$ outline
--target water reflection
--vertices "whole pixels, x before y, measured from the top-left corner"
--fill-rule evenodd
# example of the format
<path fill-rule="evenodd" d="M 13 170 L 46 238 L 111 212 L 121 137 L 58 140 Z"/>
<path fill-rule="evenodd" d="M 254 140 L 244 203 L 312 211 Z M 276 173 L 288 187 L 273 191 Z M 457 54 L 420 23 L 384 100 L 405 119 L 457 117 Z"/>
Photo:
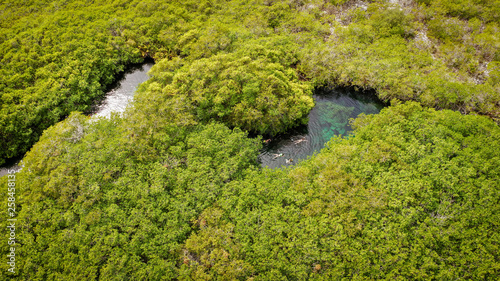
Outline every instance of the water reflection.
<path fill-rule="evenodd" d="M 348 88 L 340 89 L 322 88 L 315 91 L 314 97 L 316 105 L 310 112 L 308 124 L 295 128 L 288 133 L 281 135 L 269 140 L 264 140 L 264 147 L 259 157 L 262 165 L 271 168 L 275 168 L 294 164 L 321 150 L 328 141 L 335 135 L 347 136 L 352 130 L 348 119 L 357 117 L 360 113 L 371 114 L 377 113 L 385 106 L 376 97 L 374 93 L 361 93 Z"/>
<path fill-rule="evenodd" d="M 154 64 L 152 60 L 147 62 L 131 66 L 123 73 L 118 76 L 116 81 L 109 87 L 104 100 L 93 108 L 93 117 L 109 117 L 112 112 L 123 112 L 132 99 L 139 84 L 149 79 L 148 72 Z"/>

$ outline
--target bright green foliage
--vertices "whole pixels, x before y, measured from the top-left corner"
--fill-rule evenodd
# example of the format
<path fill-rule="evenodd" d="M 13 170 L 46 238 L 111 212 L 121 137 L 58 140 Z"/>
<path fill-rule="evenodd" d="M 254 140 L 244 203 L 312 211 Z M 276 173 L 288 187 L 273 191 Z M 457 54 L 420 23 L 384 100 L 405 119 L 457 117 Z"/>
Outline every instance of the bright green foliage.
<path fill-rule="evenodd" d="M 205 126 L 177 126 L 178 139 L 162 142 L 163 151 L 158 151 L 138 140 L 126 130 L 122 119 L 101 120 L 90 123 L 87 117 L 77 114 L 73 114 L 64 121 L 48 129 L 24 159 L 26 165 L 17 178 L 19 203 L 23 206 L 18 218 L 18 239 L 22 245 L 18 247 L 18 257 L 17 267 L 23 279 L 57 280 L 102 278 L 107 280 L 142 279 L 158 280 L 174 278 L 177 274 L 176 267 L 181 250 L 181 245 L 191 232 L 190 221 L 196 218 L 219 197 L 221 185 L 238 177 L 243 170 L 256 164 L 257 140 L 248 139 L 240 130 L 232 131 L 220 124 L 209 124 Z"/>
<path fill-rule="evenodd" d="M 138 61 L 137 50 L 126 45 L 123 37 L 117 35 L 116 23 L 106 15 L 106 8 L 99 9 L 95 7 L 71 11 L 54 9 L 45 12 L 39 11 L 21 17 L 0 30 L 0 50 L 1 56 L 0 79 L 0 127 L 2 148 L 0 152 L 0 164 L 4 158 L 15 156 L 27 150 L 38 138 L 44 129 L 65 117 L 72 110 L 87 110 L 95 98 L 101 95 L 105 85 L 110 84 L 115 74 L 123 69 L 123 65 Z M 7 10 L 5 14 L 14 12 Z"/>
<path fill-rule="evenodd" d="M 177 45 L 178 37 L 193 27 L 185 23 L 192 19 L 191 8 L 187 2 L 184 7 L 176 3 L 161 3 L 157 1 L 140 1 L 120 2 L 98 1 L 90 6 L 82 2 L 55 1 L 48 4 L 36 3 L 24 4 L 10 3 L 1 5 L 2 14 L 0 36 L 0 135 L 0 165 L 7 158 L 17 156 L 26 152 L 40 136 L 44 129 L 66 117 L 72 111 L 88 111 L 97 98 L 102 97 L 104 88 L 111 83 L 118 72 L 123 71 L 125 65 L 142 61 L 141 57 L 154 56 L 158 58 L 169 57 L 181 52 Z"/>
<path fill-rule="evenodd" d="M 231 130 L 223 125 L 211 123 L 204 125 L 176 122 L 184 120 L 171 111 L 171 128 L 177 128 L 175 138 L 168 138 L 146 121 L 146 141 L 138 137 L 142 132 L 133 121 L 136 113 L 130 111 L 128 119 L 113 118 L 89 122 L 88 118 L 77 113 L 48 130 L 24 160 L 26 166 L 17 174 L 19 214 L 18 218 L 19 256 L 18 268 L 21 279 L 65 280 L 74 279 L 180 279 L 184 280 L 233 279 L 330 279 L 353 278 L 380 279 L 491 279 L 498 275 L 499 208 L 500 154 L 500 129 L 492 121 L 480 116 L 464 116 L 448 110 L 436 111 L 411 102 L 386 108 L 378 115 L 361 116 L 353 124 L 355 132 L 349 139 L 333 138 L 322 152 L 297 166 L 284 170 L 255 169 L 258 141 L 249 139 L 239 129 Z M 167 102 L 160 111 L 167 113 Z M 2 177 L 2 189 L 7 187 Z"/>
<path fill-rule="evenodd" d="M 405 38 L 414 36 L 414 24 L 411 16 L 406 15 L 404 11 L 396 8 L 388 8 L 384 6 L 380 6 L 373 4 L 367 11 L 370 15 L 370 23 L 376 31 L 377 35 L 381 37 L 396 36 L 405 37 Z"/>
<path fill-rule="evenodd" d="M 351 0 L 331 0 L 330 2 L 335 5 L 341 5 L 346 3 L 350 1 Z"/>
<path fill-rule="evenodd" d="M 0 160 L 24 153 L 40 137 L 24 159 L 25 168 L 16 175 L 18 279 L 23 280 L 332 280 L 347 279 L 490 280 L 499 277 L 500 128 L 485 116 L 500 117 L 500 87 L 498 1 L 418 1 L 419 5 L 399 5 L 373 0 L 365 7 L 354 1 L 138 1 L 95 1 L 91 4 L 74 1 L 32 1 L 1 4 L 0 35 Z M 323 151 L 291 169 L 258 169 L 257 157 L 261 138 L 249 139 L 245 131 L 274 134 L 305 121 L 313 104 L 310 87 L 329 83 L 375 89 L 378 96 L 395 103 L 379 114 L 360 117 L 351 123 L 356 130 L 347 140 L 335 136 Z M 93 120 L 74 110 L 85 111 L 125 65 L 149 56 L 157 61 L 150 80 L 142 85 L 131 106 L 121 117 Z M 337 114 L 324 114 L 333 128 L 323 133 L 329 137 L 340 133 L 350 110 L 347 106 Z M 0 279 L 8 279 L 7 263 L 0 263 Z M 6 194 L 6 177 L 0 178 L 0 189 Z M 9 251 L 7 243 L 0 244 L 3 257 Z M 6 229 L 6 219 L 2 220 L 0 228 Z M 0 208 L 3 219 L 7 208 Z"/>
<path fill-rule="evenodd" d="M 205 59 L 197 60 L 181 68 L 172 74 L 163 74 L 172 69 L 172 63 L 160 64 L 152 70 L 153 77 L 145 84 L 154 89 L 161 87 L 163 95 L 181 98 L 190 104 L 194 114 L 200 121 L 217 120 L 233 126 L 263 134 L 275 134 L 286 130 L 299 122 L 306 122 L 307 114 L 314 105 L 311 95 L 311 90 L 308 84 L 299 81 L 296 73 L 293 69 L 284 67 L 280 64 L 273 62 L 274 53 L 268 52 L 265 56 L 255 55 L 255 59 L 244 56 L 240 57 L 238 53 L 231 55 L 218 55 Z M 148 86 L 143 86 L 144 94 L 154 90 L 149 90 Z M 155 79 L 157 73 L 160 79 Z M 259 52 L 259 47 L 254 49 Z M 171 82 L 165 86 L 165 82 Z"/>
<path fill-rule="evenodd" d="M 497 118 L 500 106 L 500 96 L 496 80 L 488 79 L 489 73 L 485 66 L 491 63 L 495 64 L 500 46 L 497 36 L 491 35 L 498 30 L 497 23 L 484 23 L 474 19 L 468 23 L 455 18 L 450 18 L 435 12 L 428 18 L 424 17 L 425 13 L 432 11 L 422 7 L 414 11 L 415 15 L 406 10 L 375 3 L 368 6 L 366 11 L 359 9 L 352 10 L 351 22 L 346 26 L 332 21 L 332 34 L 325 42 L 313 41 L 303 52 L 298 68 L 318 84 L 328 83 L 359 87 L 367 89 L 376 89 L 380 98 L 387 101 L 396 98 L 400 100 L 416 100 L 427 106 L 439 108 L 449 108 L 465 113 L 476 112 Z M 422 24 L 427 24 L 429 39 L 422 28 Z"/>
<path fill-rule="evenodd" d="M 500 129 L 492 122 L 483 117 L 461 115 L 455 112 L 424 109 L 415 102 L 384 109 L 379 115 L 365 116 L 355 120 L 355 136 L 348 140 L 336 138 L 318 155 L 287 172 L 263 170 L 260 174 L 251 172 L 244 180 L 234 182 L 217 204 L 225 212 L 216 216 L 226 218 L 218 223 L 220 231 L 234 224 L 233 231 L 226 230 L 223 239 L 231 239 L 224 250 L 239 249 L 235 256 L 230 255 L 224 264 L 239 262 L 243 254 L 253 267 L 253 276 L 264 279 L 324 279 L 335 280 L 343 278 L 440 280 L 445 279 L 494 279 L 498 274 L 499 189 L 500 169 L 497 164 L 500 159 Z M 201 229 L 187 241 L 187 248 L 191 247 L 191 239 L 198 239 L 208 231 L 215 231 L 211 225 L 209 230 Z M 195 271 L 200 269 L 196 260 L 188 259 L 188 265 Z M 218 246 L 207 246 L 205 254 L 215 251 Z"/>
<path fill-rule="evenodd" d="M 241 246 L 233 243 L 234 225 L 222 220 L 223 212 L 219 209 L 215 209 L 209 208 L 204 211 L 196 221 L 199 231 L 190 236 L 186 241 L 185 248 L 182 253 L 182 265 L 179 280 L 207 280 L 221 278 L 225 280 L 233 280 L 247 276 L 251 274 L 252 268 L 248 261 L 243 260 Z"/>
<path fill-rule="evenodd" d="M 423 3 L 427 5 L 435 11 L 451 16 L 466 19 L 478 18 L 486 22 L 497 21 L 497 23 L 499 19 L 500 5 L 500 1 L 496 0 L 458 0 L 454 1 L 438 0 L 417 0 L 417 2 Z"/>
<path fill-rule="evenodd" d="M 124 66 L 148 56 L 157 59 L 176 60 L 180 58 L 188 64 L 199 59 L 231 53 L 255 59 L 255 49 L 260 47 L 270 53 L 275 49 L 278 60 L 266 54 L 267 60 L 258 64 L 281 63 L 284 69 L 262 66 L 268 72 L 281 72 L 290 79 L 288 67 L 300 70 L 296 75 L 302 79 L 306 77 L 319 84 L 327 82 L 376 89 L 382 99 L 416 100 L 428 106 L 480 113 L 498 118 L 499 96 L 498 84 L 489 71 L 489 64 L 498 62 L 500 58 L 498 32 L 498 1 L 419 1 L 427 5 L 400 6 L 381 1 L 367 1 L 367 7 L 353 1 L 226 1 L 149 1 L 94 1 L 92 5 L 76 1 L 59 1 L 0 4 L 3 12 L 0 24 L 0 141 L 0 163 L 11 157 L 18 156 L 27 151 L 47 127 L 63 119 L 75 110 L 86 112 Z M 290 118 L 278 116 L 285 111 L 266 113 L 273 125 L 252 129 L 261 132 L 275 133 L 290 126 L 308 111 L 303 101 L 294 100 L 298 113 Z M 246 119 L 240 123 L 223 119 L 227 124 L 246 127 L 258 114 L 249 109 L 248 116 L 241 116 L 248 107 L 244 104 L 233 117 Z M 260 105 L 253 109 L 269 110 Z M 445 93 L 452 87 L 452 94 Z"/>

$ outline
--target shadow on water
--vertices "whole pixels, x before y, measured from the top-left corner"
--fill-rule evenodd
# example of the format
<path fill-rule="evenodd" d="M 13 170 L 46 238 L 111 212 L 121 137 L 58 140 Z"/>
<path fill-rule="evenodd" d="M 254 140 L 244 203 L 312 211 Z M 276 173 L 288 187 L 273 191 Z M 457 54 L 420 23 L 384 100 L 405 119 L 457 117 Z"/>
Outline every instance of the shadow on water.
<path fill-rule="evenodd" d="M 133 64 L 126 67 L 126 70 L 116 75 L 114 82 L 107 87 L 103 100 L 97 102 L 92 108 L 89 114 L 96 117 L 101 116 L 109 117 L 112 112 L 123 112 L 128 104 L 132 99 L 139 84 L 145 81 L 149 78 L 148 73 L 151 68 L 154 64 L 154 59 L 145 59 L 143 63 Z M 8 170 L 15 170 L 16 172 L 21 169 L 19 163 L 23 157 L 15 157 L 17 158 L 8 159 L 6 163 L 0 167 L 0 177 L 8 174 Z"/>
<path fill-rule="evenodd" d="M 290 132 L 276 136 L 268 141 L 264 140 L 264 146 L 259 157 L 262 167 L 266 166 L 270 168 L 276 168 L 295 164 L 321 150 L 325 145 L 333 136 L 338 135 L 347 136 L 352 130 L 348 120 L 355 118 L 361 113 L 368 114 L 377 114 L 385 105 L 376 96 L 374 92 L 364 92 L 356 91 L 352 88 L 319 88 L 314 91 L 315 106 L 309 114 L 309 121 L 307 125 L 303 125 L 290 130 Z"/>
<path fill-rule="evenodd" d="M 20 170 L 21 168 L 21 166 L 19 166 L 20 162 L 22 159 L 22 157 L 14 157 L 16 158 L 11 158 L 6 160 L 6 164 L 5 162 L 1 167 L 0 165 L 0 177 L 4 176 L 10 173 L 8 172 L 12 170 L 16 172 Z"/>

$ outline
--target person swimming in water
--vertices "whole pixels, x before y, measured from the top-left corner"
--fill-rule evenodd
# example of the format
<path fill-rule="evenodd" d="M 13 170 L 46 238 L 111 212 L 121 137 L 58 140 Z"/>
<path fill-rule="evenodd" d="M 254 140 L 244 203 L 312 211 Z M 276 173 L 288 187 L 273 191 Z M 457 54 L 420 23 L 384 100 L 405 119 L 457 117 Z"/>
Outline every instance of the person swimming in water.
<path fill-rule="evenodd" d="M 273 154 L 274 158 L 273 156 L 273 159 L 277 159 L 276 158 L 284 156 L 282 153 L 278 153 L 280 154 Z"/>
<path fill-rule="evenodd" d="M 297 145 L 298 144 L 302 142 L 303 142 L 307 141 L 306 137 L 303 137 L 297 140 L 293 141 L 293 143 Z"/>

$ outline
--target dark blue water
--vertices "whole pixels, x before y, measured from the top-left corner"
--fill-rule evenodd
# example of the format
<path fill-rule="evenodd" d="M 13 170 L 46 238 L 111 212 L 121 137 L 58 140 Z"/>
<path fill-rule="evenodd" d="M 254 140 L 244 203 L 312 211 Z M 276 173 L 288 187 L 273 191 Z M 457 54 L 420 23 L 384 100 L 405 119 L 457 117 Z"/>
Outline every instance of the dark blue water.
<path fill-rule="evenodd" d="M 338 89 L 326 88 L 322 88 L 316 90 L 313 96 L 315 100 L 315 107 L 310 111 L 308 124 L 296 128 L 285 134 L 279 135 L 264 143 L 264 147 L 259 157 L 262 165 L 270 168 L 274 168 L 293 165 L 320 151 L 331 138 L 336 135 L 347 136 L 352 130 L 348 120 L 355 118 L 361 113 L 370 114 L 377 114 L 385 105 L 375 97 L 375 93 L 371 92 L 367 93 L 359 92 L 349 88 Z"/>

